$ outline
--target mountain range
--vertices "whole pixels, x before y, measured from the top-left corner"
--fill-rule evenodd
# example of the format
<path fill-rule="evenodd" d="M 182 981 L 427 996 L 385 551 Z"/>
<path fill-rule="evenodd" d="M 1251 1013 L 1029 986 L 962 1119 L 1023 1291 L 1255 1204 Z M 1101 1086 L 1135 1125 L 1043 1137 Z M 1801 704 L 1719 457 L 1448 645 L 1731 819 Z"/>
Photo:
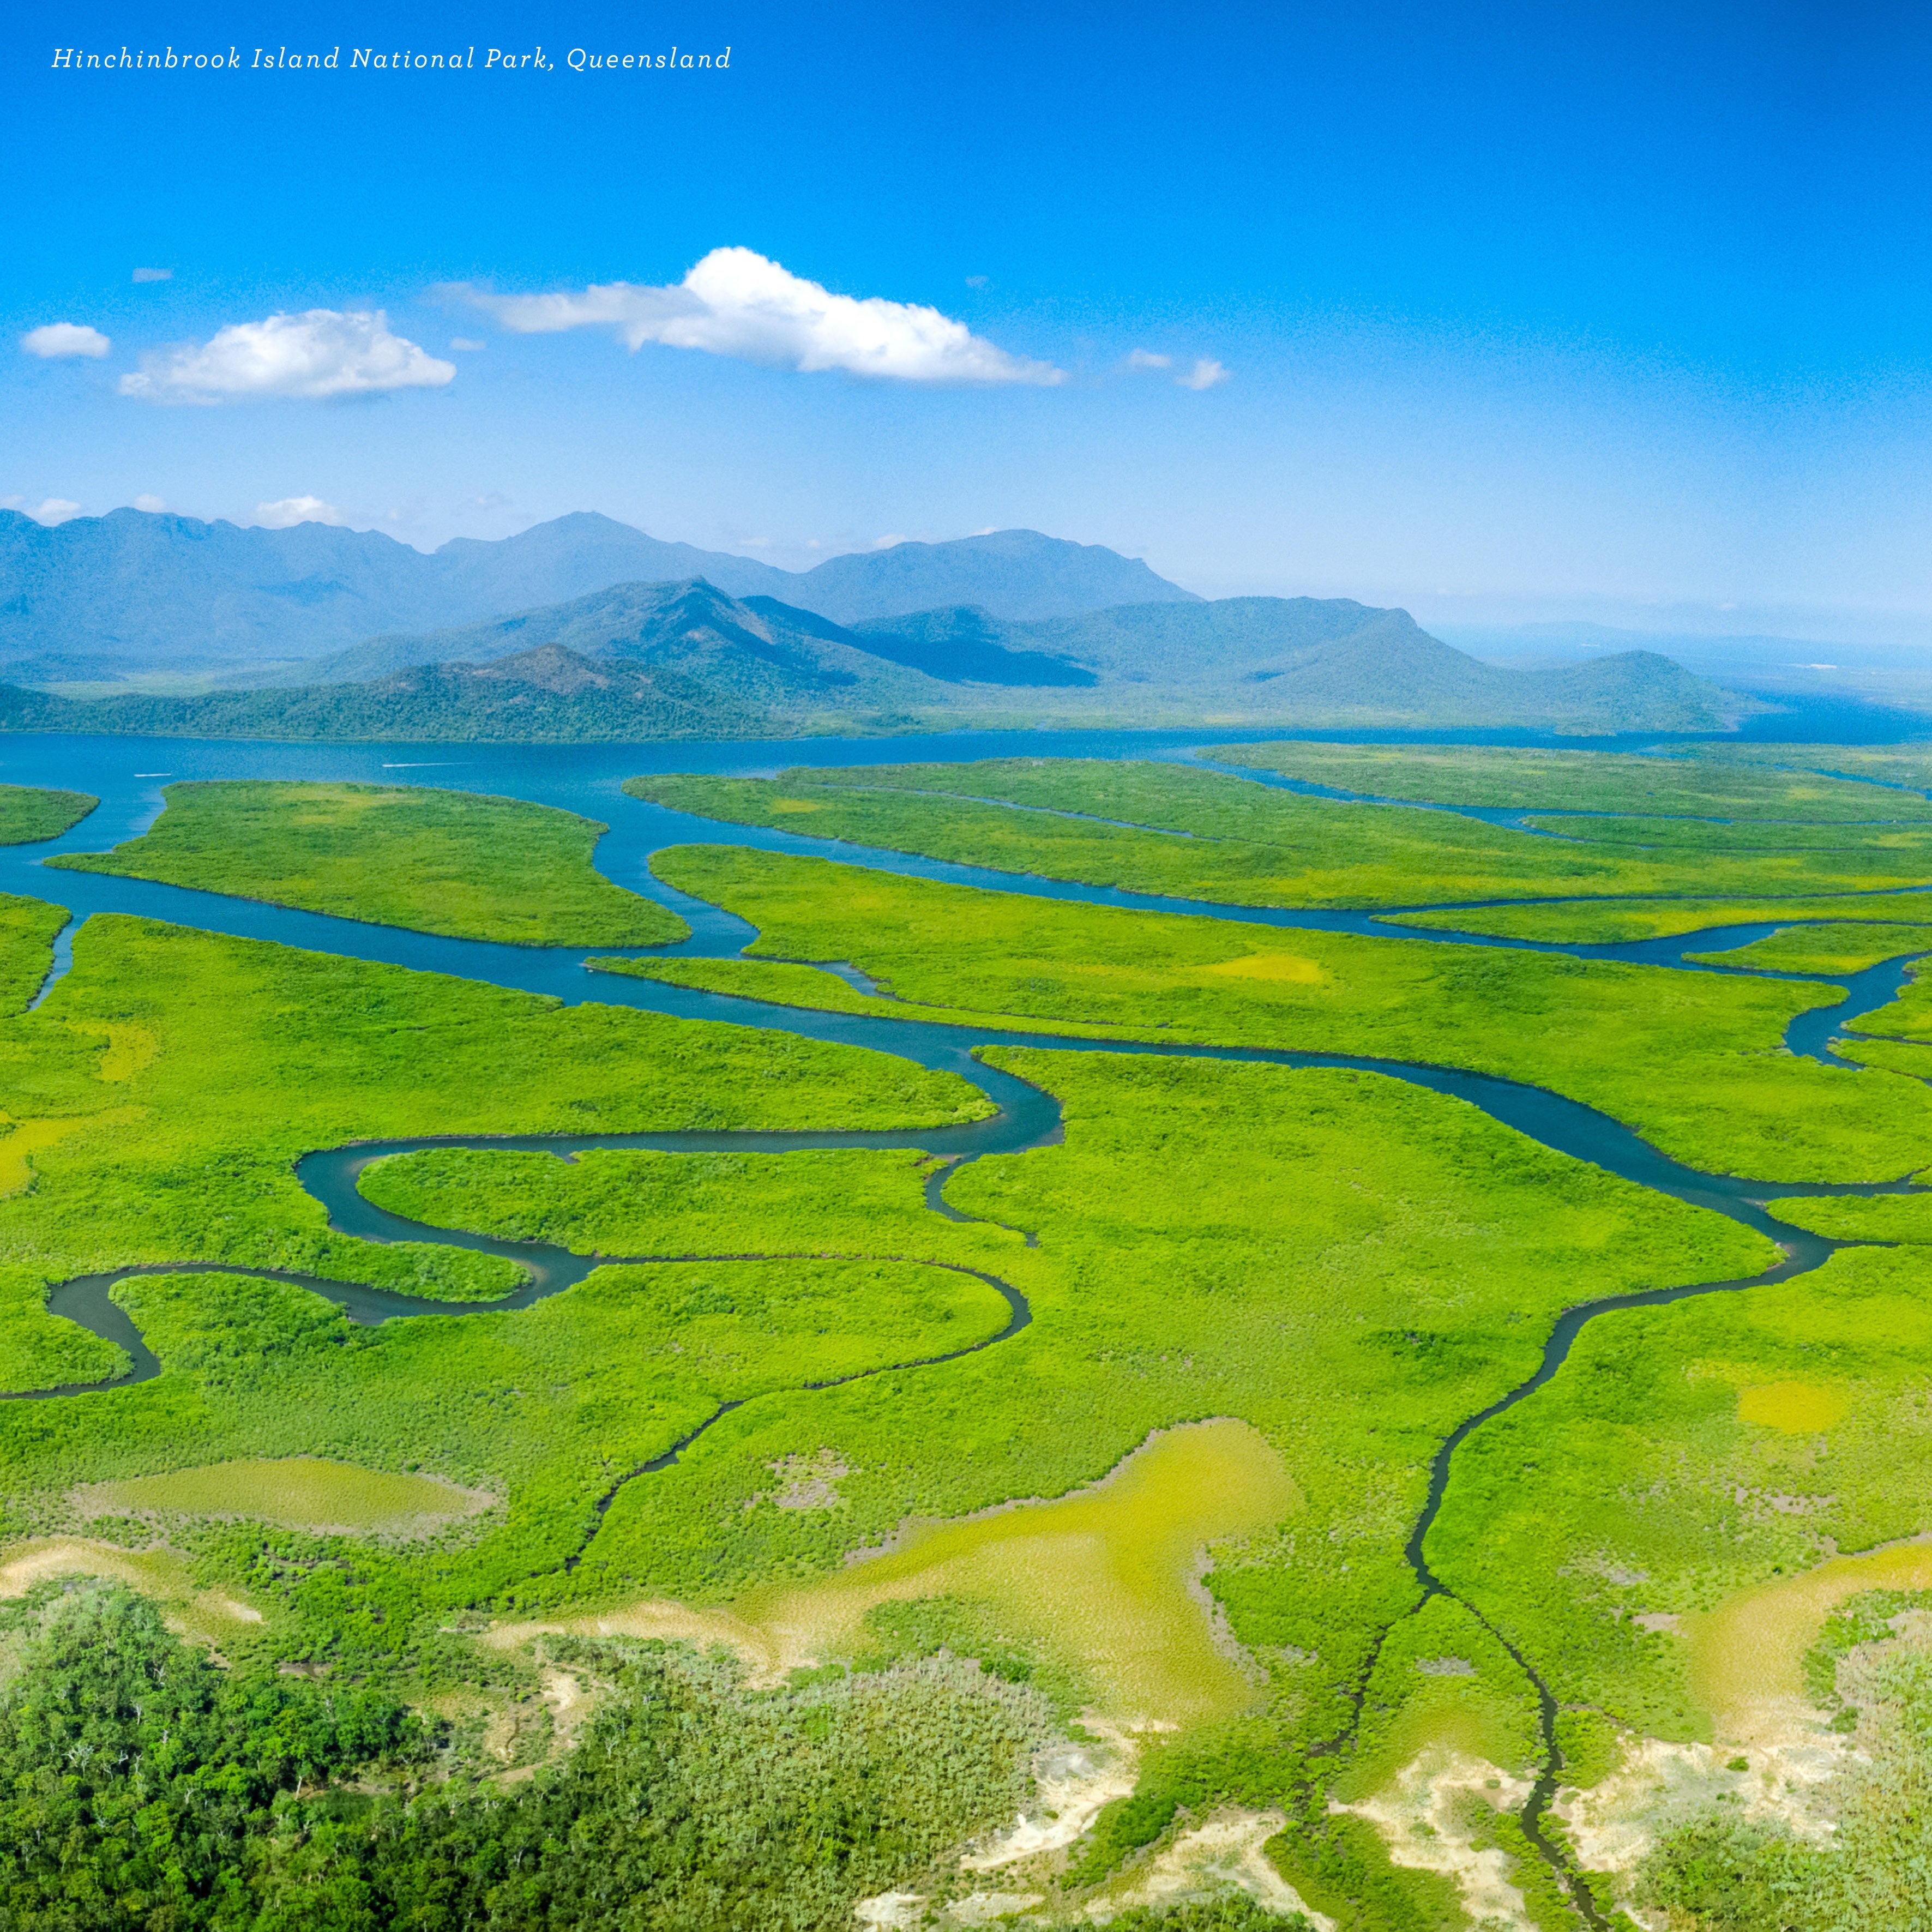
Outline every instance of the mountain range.
<path fill-rule="evenodd" d="M 1143 602 L 1069 615 L 1009 619 L 980 605 L 958 604 L 845 625 L 758 592 L 737 598 L 700 578 L 664 584 L 628 584 L 472 626 L 377 638 L 320 660 L 281 683 L 181 697 L 122 696 L 86 701 L 17 686 L 0 686 L 0 728 L 333 740 L 571 741 L 798 735 L 982 726 L 1521 725 L 1576 733 L 1721 730 L 1760 705 L 1717 688 L 1654 652 L 1630 652 L 1547 671 L 1521 671 L 1483 663 L 1427 634 L 1406 613 L 1341 600 L 1262 598 Z"/>
<path fill-rule="evenodd" d="M 662 541 L 593 512 L 569 514 L 496 542 L 458 538 L 428 555 L 387 536 L 311 522 L 272 530 L 126 508 L 47 527 L 15 511 L 0 510 L 0 675 L 38 683 L 111 680 L 138 675 L 202 676 L 286 665 L 334 652 L 374 636 L 460 627 L 579 598 L 620 584 L 704 579 L 731 596 L 767 596 L 840 623 L 965 602 L 1008 620 L 1051 620 L 1112 604 L 1194 601 L 1192 594 L 1114 551 L 1014 530 L 936 544 L 910 543 L 831 558 L 806 572 L 789 572 L 753 560 Z"/>

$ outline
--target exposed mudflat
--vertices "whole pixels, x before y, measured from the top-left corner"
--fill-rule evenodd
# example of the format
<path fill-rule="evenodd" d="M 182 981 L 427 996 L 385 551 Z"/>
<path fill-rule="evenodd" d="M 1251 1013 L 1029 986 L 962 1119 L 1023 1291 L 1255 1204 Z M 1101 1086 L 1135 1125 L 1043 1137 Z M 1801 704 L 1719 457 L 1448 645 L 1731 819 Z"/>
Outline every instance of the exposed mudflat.
<path fill-rule="evenodd" d="M 1294 1507 L 1298 1494 L 1272 1448 L 1247 1424 L 1220 1420 L 1166 1431 L 1124 1461 L 1102 1483 L 1054 1501 L 1007 1506 L 958 1522 L 910 1526 L 891 1550 L 815 1583 L 753 1592 L 734 1607 L 739 1618 L 764 1630 L 778 1655 L 823 1662 L 853 1651 L 866 1610 L 878 1603 L 944 1595 L 995 1602 L 1051 1648 L 1075 1655 L 1094 1684 L 1097 1708 L 1115 1722 L 1184 1726 L 1234 1713 L 1252 1702 L 1257 1690 L 1248 1672 L 1225 1654 L 1194 1583 L 1202 1546 L 1262 1528 Z"/>
<path fill-rule="evenodd" d="M 321 1534 L 415 1537 L 430 1534 L 454 1522 L 500 1507 L 500 1498 L 431 1474 L 380 1471 L 314 1457 L 240 1460 L 132 1479 L 89 1484 L 70 1492 L 70 1502 L 81 1516 L 157 1515 L 259 1520 Z"/>
<path fill-rule="evenodd" d="M 1351 1804 L 1330 1806 L 1368 1820 L 1383 1836 L 1394 1864 L 1438 1873 L 1454 1881 L 1473 1923 L 1503 1932 L 1536 1932 L 1521 1892 L 1510 1880 L 1510 1859 L 1501 1848 L 1476 1849 L 1472 1819 L 1480 1822 L 1474 1806 L 1520 1814 L 1533 1788 L 1528 1780 L 1511 1778 L 1494 1765 L 1466 1754 L 1436 1748 L 1424 1751 L 1378 1792 Z"/>

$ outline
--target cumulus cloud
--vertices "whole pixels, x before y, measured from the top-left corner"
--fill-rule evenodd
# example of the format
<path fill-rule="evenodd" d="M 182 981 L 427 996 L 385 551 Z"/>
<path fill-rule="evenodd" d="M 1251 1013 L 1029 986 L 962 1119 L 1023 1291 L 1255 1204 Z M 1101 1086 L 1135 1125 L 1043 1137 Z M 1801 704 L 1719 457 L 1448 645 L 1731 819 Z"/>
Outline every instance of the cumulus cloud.
<path fill-rule="evenodd" d="M 24 352 L 45 359 L 80 357 L 98 358 L 107 356 L 111 346 L 110 338 L 90 326 L 61 322 L 38 327 L 21 335 L 19 344 Z"/>
<path fill-rule="evenodd" d="M 1180 386 L 1195 392 L 1202 392 L 1216 386 L 1228 380 L 1228 372 L 1217 360 L 1204 358 L 1196 360 L 1190 371 L 1174 379 Z"/>
<path fill-rule="evenodd" d="M 430 356 L 419 346 L 390 332 L 384 312 L 314 310 L 298 314 L 278 314 L 258 322 L 232 325 L 220 330 L 205 345 L 181 345 L 143 357 L 142 369 L 122 379 L 121 393 L 154 401 L 214 404 L 227 400 L 279 398 L 320 400 L 410 388 L 439 388 L 453 380 L 455 365 Z"/>
<path fill-rule="evenodd" d="M 304 523 L 314 522 L 340 527 L 346 523 L 343 512 L 338 508 L 313 495 L 302 495 L 256 506 L 253 521 L 259 526 L 277 530 L 288 529 Z"/>
<path fill-rule="evenodd" d="M 1136 371 L 1164 370 L 1172 368 L 1173 358 L 1166 355 L 1136 349 L 1126 358 L 1124 365 L 1126 369 Z"/>
<path fill-rule="evenodd" d="M 136 284 L 148 284 L 172 280 L 173 271 L 169 268 L 152 267 L 136 267 L 132 272 L 131 280 Z"/>
<path fill-rule="evenodd" d="M 479 352 L 486 349 L 488 344 L 483 340 L 458 336 L 452 338 L 449 346 L 452 350 L 460 352 Z"/>
<path fill-rule="evenodd" d="M 168 506 L 162 497 L 152 494 L 145 493 L 136 496 L 132 506 L 136 511 L 158 514 L 166 511 Z"/>
<path fill-rule="evenodd" d="M 677 285 L 655 286 L 618 282 L 550 295 L 501 296 L 462 286 L 450 291 L 484 309 L 505 327 L 521 334 L 554 332 L 586 326 L 608 326 L 634 351 L 647 342 L 692 349 L 802 373 L 836 370 L 862 376 L 929 384 L 1054 385 L 1065 379 L 1052 364 L 1012 356 L 933 307 L 836 295 L 745 247 L 712 250 Z"/>

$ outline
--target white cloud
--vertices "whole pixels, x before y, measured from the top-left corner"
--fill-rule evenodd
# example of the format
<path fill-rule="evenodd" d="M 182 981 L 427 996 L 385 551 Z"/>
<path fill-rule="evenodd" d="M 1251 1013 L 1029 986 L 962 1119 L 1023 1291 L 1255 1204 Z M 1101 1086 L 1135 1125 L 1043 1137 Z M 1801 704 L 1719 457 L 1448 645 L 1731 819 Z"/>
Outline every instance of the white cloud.
<path fill-rule="evenodd" d="M 98 358 L 107 356 L 112 346 L 108 337 L 90 326 L 63 322 L 44 326 L 25 333 L 19 340 L 22 352 L 45 359 L 80 357 Z"/>
<path fill-rule="evenodd" d="M 144 493 L 136 496 L 131 506 L 138 511 L 152 514 L 166 512 L 168 506 L 164 500 L 158 495 Z"/>
<path fill-rule="evenodd" d="M 1229 372 L 1216 360 L 1204 358 L 1196 360 L 1190 372 L 1174 379 L 1180 386 L 1195 392 L 1202 392 L 1216 386 L 1228 380 Z"/>
<path fill-rule="evenodd" d="M 584 326 L 608 326 L 634 351 L 647 342 L 692 349 L 804 373 L 838 370 L 859 376 L 926 383 L 1053 386 L 1066 380 L 1052 364 L 1011 356 L 934 308 L 833 294 L 749 249 L 734 247 L 712 250 L 676 286 L 606 284 L 574 292 L 506 297 L 461 286 L 453 290 L 517 333 L 554 332 Z"/>
<path fill-rule="evenodd" d="M 81 505 L 68 500 L 50 497 L 44 500 L 38 507 L 29 506 L 24 498 L 16 494 L 0 498 L 0 508 L 17 509 L 45 526 L 56 525 L 81 513 Z"/>
<path fill-rule="evenodd" d="M 256 506 L 253 521 L 259 526 L 278 530 L 290 528 L 303 523 L 314 522 L 340 527 L 346 523 L 343 512 L 338 508 L 312 495 L 304 495 Z"/>
<path fill-rule="evenodd" d="M 1123 366 L 1130 370 L 1163 370 L 1172 368 L 1172 358 L 1168 356 L 1136 349 L 1126 358 Z"/>
<path fill-rule="evenodd" d="M 451 350 L 460 352 L 478 352 L 484 350 L 488 345 L 484 340 L 461 337 L 452 338 L 449 345 Z"/>
<path fill-rule="evenodd" d="M 212 404 L 229 400 L 281 398 L 317 400 L 416 387 L 440 387 L 453 380 L 454 365 L 430 356 L 418 345 L 390 332 L 384 312 L 314 310 L 299 314 L 277 314 L 260 322 L 232 325 L 219 331 L 206 345 L 182 345 L 143 357 L 141 371 L 122 378 L 121 393 L 153 400 Z"/>
<path fill-rule="evenodd" d="M 173 278 L 172 269 L 151 267 L 136 267 L 132 272 L 131 280 L 136 284 L 148 284 L 168 280 Z"/>

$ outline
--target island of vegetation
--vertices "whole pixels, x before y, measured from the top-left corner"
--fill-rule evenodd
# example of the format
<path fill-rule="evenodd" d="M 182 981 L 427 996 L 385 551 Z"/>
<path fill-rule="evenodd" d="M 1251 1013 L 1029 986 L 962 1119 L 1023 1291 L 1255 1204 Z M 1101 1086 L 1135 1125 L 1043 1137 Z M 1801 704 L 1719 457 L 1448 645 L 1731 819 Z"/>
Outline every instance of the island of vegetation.
<path fill-rule="evenodd" d="M 532 945 L 650 945 L 685 937 L 689 928 L 662 906 L 616 886 L 592 868 L 592 854 L 605 826 L 564 812 L 512 800 L 418 788 L 232 781 L 169 785 L 165 811 L 143 836 L 105 853 L 63 854 L 52 862 L 70 869 L 114 873 L 452 937 Z"/>
<path fill-rule="evenodd" d="M 55 838 L 71 829 L 94 809 L 99 801 L 92 795 L 68 790 L 5 784 L 0 786 L 0 845 L 35 842 Z"/>

